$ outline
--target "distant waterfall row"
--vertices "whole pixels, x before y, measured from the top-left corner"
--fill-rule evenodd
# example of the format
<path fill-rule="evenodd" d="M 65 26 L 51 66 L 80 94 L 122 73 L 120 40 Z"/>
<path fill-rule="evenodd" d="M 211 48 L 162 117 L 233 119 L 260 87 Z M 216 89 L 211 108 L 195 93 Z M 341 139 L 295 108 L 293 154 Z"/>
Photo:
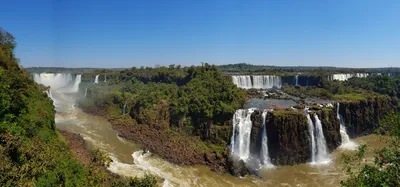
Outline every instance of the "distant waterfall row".
<path fill-rule="evenodd" d="M 274 87 L 281 88 L 282 85 L 282 81 L 280 76 L 268 75 L 256 75 L 252 76 L 246 75 L 242 75 L 244 76 L 232 76 L 233 83 L 237 85 L 238 87 L 246 89 L 253 89 L 251 88 L 258 89 L 270 89 Z"/>
<path fill-rule="evenodd" d="M 60 89 L 64 89 L 64 91 L 69 92 L 78 92 L 79 88 L 79 84 L 81 83 L 81 75 L 76 75 L 75 80 L 74 82 L 71 74 L 56 73 L 58 74 L 50 73 L 41 73 L 39 74 L 33 74 L 33 78 L 35 82 L 48 86 L 53 90 Z"/>
<path fill-rule="evenodd" d="M 369 74 L 367 73 L 357 73 L 355 74 L 333 74 L 329 76 L 329 80 L 332 80 L 345 81 L 349 79 L 354 77 L 361 78 L 365 78 L 369 76 Z"/>

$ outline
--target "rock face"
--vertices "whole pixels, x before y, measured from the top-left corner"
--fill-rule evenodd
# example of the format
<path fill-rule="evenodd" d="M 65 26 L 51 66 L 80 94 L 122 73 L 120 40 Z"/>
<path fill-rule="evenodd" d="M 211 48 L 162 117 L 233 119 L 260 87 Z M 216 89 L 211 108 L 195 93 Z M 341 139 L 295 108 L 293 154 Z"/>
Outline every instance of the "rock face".
<path fill-rule="evenodd" d="M 268 142 L 269 155 L 272 163 L 276 165 L 290 165 L 302 163 L 306 162 L 310 157 L 310 145 L 308 129 L 307 120 L 304 114 L 299 112 L 291 111 L 274 111 L 267 114 L 266 125 L 267 130 Z"/>
<path fill-rule="evenodd" d="M 339 113 L 343 116 L 349 136 L 353 138 L 373 133 L 373 132 L 378 126 L 379 120 L 383 119 L 384 115 L 391 113 L 396 111 L 397 105 L 397 101 L 393 100 L 388 97 L 381 96 L 372 99 L 357 101 L 348 101 L 340 102 Z"/>

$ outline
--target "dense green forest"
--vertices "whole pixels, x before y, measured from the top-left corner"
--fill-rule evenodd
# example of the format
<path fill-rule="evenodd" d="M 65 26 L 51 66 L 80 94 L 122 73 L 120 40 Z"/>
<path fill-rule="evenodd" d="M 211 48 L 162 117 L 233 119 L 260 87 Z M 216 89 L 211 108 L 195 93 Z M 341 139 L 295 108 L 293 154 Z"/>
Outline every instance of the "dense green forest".
<path fill-rule="evenodd" d="M 168 67 L 150 68 L 134 68 L 118 72 L 110 75 L 107 83 L 95 84 L 89 84 L 87 98 L 82 99 L 81 103 L 81 107 L 94 110 L 99 109 L 106 110 L 107 114 L 113 116 L 122 115 L 125 107 L 125 114 L 132 119 L 134 124 L 138 124 L 151 125 L 156 124 L 167 130 L 173 130 L 186 133 L 186 135 L 200 136 L 202 140 L 210 141 L 223 147 L 227 145 L 228 138 L 211 138 L 214 130 L 220 127 L 226 130 L 225 134 L 229 134 L 230 125 L 229 122 L 234 112 L 238 109 L 242 107 L 245 101 L 245 91 L 236 87 L 232 82 L 230 78 L 225 76 L 218 70 L 216 66 L 205 64 L 203 66 L 182 68 L 179 66 L 172 65 Z"/>
<path fill-rule="evenodd" d="M 14 52 L 16 45 L 14 37 L 9 33 L 0 28 L 0 174 L 0 182 L 1 186 L 98 186 L 102 185 L 117 186 L 156 186 L 156 179 L 152 176 L 148 176 L 143 179 L 129 179 L 117 178 L 104 169 L 110 160 L 99 151 L 94 151 L 92 155 L 92 161 L 88 166 L 84 166 L 75 160 L 67 146 L 65 140 L 60 134 L 56 128 L 54 119 L 55 111 L 52 102 L 43 91 L 49 89 L 35 83 L 30 77 L 30 75 L 18 65 Z"/>

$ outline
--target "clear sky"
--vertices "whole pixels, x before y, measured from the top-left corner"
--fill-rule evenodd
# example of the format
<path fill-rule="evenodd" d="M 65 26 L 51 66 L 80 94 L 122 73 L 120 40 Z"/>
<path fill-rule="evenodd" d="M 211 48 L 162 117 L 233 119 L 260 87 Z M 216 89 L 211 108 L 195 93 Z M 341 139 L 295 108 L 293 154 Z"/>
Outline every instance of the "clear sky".
<path fill-rule="evenodd" d="M 34 0 L 10 0 L 0 3 L 0 27 L 10 32 L 16 37 L 18 45 L 16 52 L 23 66 L 114 67 L 148 66 L 173 64 L 190 65 L 199 65 L 201 61 L 213 64 L 221 64 L 246 62 L 251 64 L 305 66 L 377 67 L 400 66 L 400 0 L 242 0 L 113 0 Z"/>

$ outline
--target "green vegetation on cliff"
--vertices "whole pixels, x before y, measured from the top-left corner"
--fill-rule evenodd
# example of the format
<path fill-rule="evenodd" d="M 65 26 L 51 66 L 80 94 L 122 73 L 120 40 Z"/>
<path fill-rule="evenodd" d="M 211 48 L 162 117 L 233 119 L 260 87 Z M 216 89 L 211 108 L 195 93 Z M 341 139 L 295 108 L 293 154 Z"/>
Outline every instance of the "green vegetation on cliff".
<path fill-rule="evenodd" d="M 128 181 L 119 179 L 111 180 L 109 173 L 104 170 L 98 168 L 104 168 L 104 157 L 99 154 L 93 155 L 93 160 L 89 167 L 85 167 L 74 159 L 64 140 L 56 129 L 54 120 L 55 112 L 52 102 L 43 91 L 48 88 L 41 87 L 32 80 L 27 72 L 26 72 L 18 65 L 17 60 L 14 55 L 14 51 L 16 44 L 13 36 L 0 28 L 0 174 L 0 182 L 1 186 L 95 186 L 118 183 L 128 186 L 138 186 L 142 185 L 155 186 L 155 182 L 154 178 L 138 179 L 132 179 L 130 184 Z"/>

